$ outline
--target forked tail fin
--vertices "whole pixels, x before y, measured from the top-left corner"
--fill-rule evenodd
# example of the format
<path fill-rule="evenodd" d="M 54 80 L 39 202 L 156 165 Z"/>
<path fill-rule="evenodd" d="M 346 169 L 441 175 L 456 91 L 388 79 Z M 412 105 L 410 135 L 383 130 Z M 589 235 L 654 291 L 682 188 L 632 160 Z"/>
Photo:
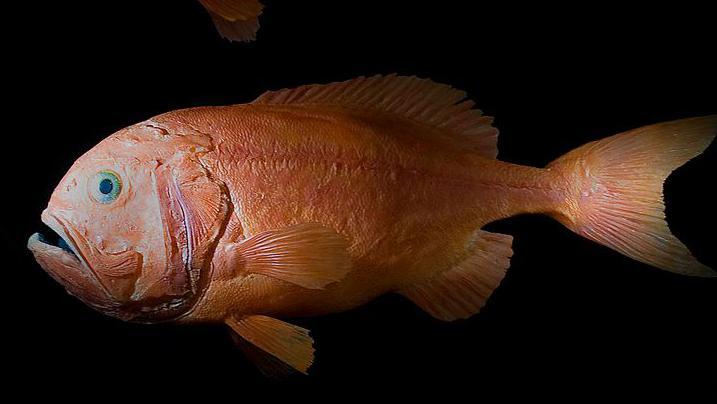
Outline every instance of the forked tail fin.
<path fill-rule="evenodd" d="M 717 131 L 717 115 L 686 119 L 643 127 L 587 144 L 568 153 L 550 164 L 549 168 L 564 175 L 568 182 L 568 197 L 565 204 L 559 208 L 556 218 L 573 231 L 587 238 L 609 247 L 629 257 L 665 270 L 681 274 L 708 277 L 716 277 L 717 273 L 696 260 L 685 246 L 671 233 L 665 220 L 662 190 L 664 181 L 671 172 L 704 151 L 713 140 Z"/>

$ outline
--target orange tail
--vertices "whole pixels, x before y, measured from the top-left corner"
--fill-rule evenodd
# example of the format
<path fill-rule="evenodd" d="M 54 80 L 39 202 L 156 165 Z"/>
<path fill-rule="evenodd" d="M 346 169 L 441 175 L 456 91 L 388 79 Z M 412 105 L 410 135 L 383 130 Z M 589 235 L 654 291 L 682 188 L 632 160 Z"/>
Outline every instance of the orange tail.
<path fill-rule="evenodd" d="M 576 233 L 613 249 L 629 257 L 668 271 L 694 276 L 715 277 L 717 273 L 696 260 L 685 246 L 671 233 L 665 220 L 662 187 L 664 181 L 671 172 L 704 151 L 713 140 L 717 131 L 717 115 L 712 115 L 657 124 L 633 130 L 587 144 L 566 154 L 549 165 L 549 169 L 563 174 L 569 182 L 568 200 L 558 211 L 556 218 Z"/>

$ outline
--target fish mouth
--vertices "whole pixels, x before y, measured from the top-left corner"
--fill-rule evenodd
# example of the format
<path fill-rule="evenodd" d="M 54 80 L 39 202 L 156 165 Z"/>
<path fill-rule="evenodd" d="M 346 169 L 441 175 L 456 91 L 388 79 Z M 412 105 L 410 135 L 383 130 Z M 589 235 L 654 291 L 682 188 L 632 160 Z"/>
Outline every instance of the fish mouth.
<path fill-rule="evenodd" d="M 80 261 L 80 258 L 71 246 L 70 242 L 67 241 L 66 236 L 64 236 L 57 231 L 53 229 L 44 222 L 40 230 L 31 236 L 31 240 L 34 240 L 45 245 L 60 249 L 72 256 L 75 260 Z"/>
<path fill-rule="evenodd" d="M 38 264 L 53 278 L 65 287 L 67 291 L 95 309 L 102 311 L 114 310 L 117 304 L 100 282 L 88 263 L 77 244 L 67 232 L 64 223 L 46 210 L 42 215 L 43 228 L 29 237 L 27 248 L 33 253 Z"/>
<path fill-rule="evenodd" d="M 89 268 L 88 264 L 81 253 L 76 242 L 69 236 L 62 221 L 45 210 L 41 216 L 42 226 L 40 230 L 32 235 L 28 242 L 28 247 L 32 252 L 39 248 L 45 250 L 53 251 L 62 255 L 64 259 L 70 259 L 75 262 L 76 266 Z"/>
<path fill-rule="evenodd" d="M 93 246 L 89 244 L 82 231 L 75 228 L 66 217 L 67 211 L 53 211 L 46 209 L 41 215 L 42 228 L 30 237 L 26 246 L 33 254 L 37 262 L 47 274 L 63 286 L 67 292 L 80 300 L 90 307 L 104 314 L 127 321 L 148 322 L 157 322 L 158 313 L 179 308 L 179 299 L 185 300 L 184 296 L 170 296 L 170 298 L 145 299 L 135 301 L 117 293 L 122 285 L 119 281 L 136 282 L 136 277 L 128 276 L 124 278 L 118 277 L 113 278 L 109 275 L 96 271 L 95 265 L 103 271 L 103 258 L 117 261 L 117 253 L 99 257 L 100 251 L 95 251 Z M 136 262 L 141 271 L 142 254 L 127 250 L 134 253 L 124 261 Z M 172 318 L 182 314 L 172 311 Z"/>

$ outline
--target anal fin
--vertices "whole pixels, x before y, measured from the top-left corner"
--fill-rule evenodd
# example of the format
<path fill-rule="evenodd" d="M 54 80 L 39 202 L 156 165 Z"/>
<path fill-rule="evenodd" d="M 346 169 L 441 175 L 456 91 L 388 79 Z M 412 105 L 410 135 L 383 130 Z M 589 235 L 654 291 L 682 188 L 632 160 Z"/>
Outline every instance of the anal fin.
<path fill-rule="evenodd" d="M 313 362 L 314 355 L 313 340 L 309 334 L 309 330 L 271 317 L 260 315 L 250 315 L 238 317 L 232 316 L 225 320 L 226 324 L 233 330 L 242 341 L 250 344 L 272 357 L 260 356 L 261 352 L 239 344 L 243 351 L 259 366 L 261 371 L 276 374 L 276 370 L 281 368 L 274 359 L 275 358 L 305 375 Z"/>
<path fill-rule="evenodd" d="M 478 230 L 475 241 L 464 259 L 451 268 L 421 282 L 413 284 L 400 290 L 399 293 L 406 297 L 435 318 L 446 321 L 450 321 L 467 318 L 477 313 L 483 306 L 493 291 L 501 282 L 509 265 L 512 254 L 512 236 Z"/>

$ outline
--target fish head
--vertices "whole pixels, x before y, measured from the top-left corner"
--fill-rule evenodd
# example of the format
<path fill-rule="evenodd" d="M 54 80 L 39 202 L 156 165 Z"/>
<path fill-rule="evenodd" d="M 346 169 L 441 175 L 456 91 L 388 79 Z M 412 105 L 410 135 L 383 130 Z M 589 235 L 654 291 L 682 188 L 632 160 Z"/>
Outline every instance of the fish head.
<path fill-rule="evenodd" d="M 41 220 L 47 227 L 46 231 L 33 234 L 28 241 L 28 247 L 44 270 L 65 287 L 68 292 L 98 311 L 121 319 L 142 322 L 166 321 L 180 316 L 187 310 L 199 292 L 201 268 L 192 268 L 193 263 L 202 262 L 211 251 L 190 250 L 191 239 L 190 220 L 184 215 L 183 206 L 192 206 L 192 201 L 178 200 L 170 187 L 177 188 L 176 182 L 191 165 L 186 163 L 187 150 L 198 151 L 196 147 L 184 147 L 187 140 L 177 143 L 175 138 L 162 129 L 139 125 L 119 132 L 102 141 L 75 162 L 51 195 L 47 208 L 41 213 Z"/>

